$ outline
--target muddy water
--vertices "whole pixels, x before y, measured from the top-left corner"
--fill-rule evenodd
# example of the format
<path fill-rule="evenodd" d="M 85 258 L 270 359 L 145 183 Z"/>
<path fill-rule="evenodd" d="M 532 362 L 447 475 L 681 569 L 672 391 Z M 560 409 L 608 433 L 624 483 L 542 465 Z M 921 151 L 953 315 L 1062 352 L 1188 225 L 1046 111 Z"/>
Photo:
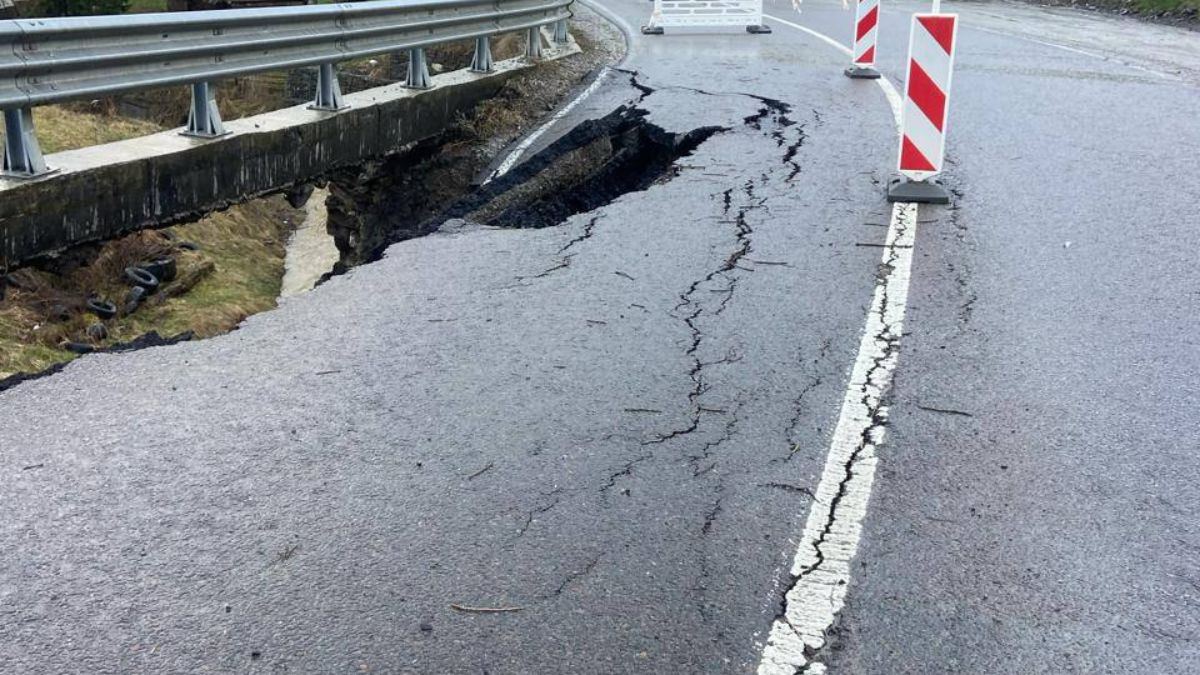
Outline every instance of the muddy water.
<path fill-rule="evenodd" d="M 338 259 L 338 252 L 332 236 L 327 233 L 326 226 L 327 217 L 326 200 L 329 192 L 325 189 L 315 189 L 306 204 L 304 220 L 292 234 L 288 242 L 285 261 L 285 271 L 280 294 L 280 299 L 290 297 L 311 290 L 319 278 L 331 269 Z"/>

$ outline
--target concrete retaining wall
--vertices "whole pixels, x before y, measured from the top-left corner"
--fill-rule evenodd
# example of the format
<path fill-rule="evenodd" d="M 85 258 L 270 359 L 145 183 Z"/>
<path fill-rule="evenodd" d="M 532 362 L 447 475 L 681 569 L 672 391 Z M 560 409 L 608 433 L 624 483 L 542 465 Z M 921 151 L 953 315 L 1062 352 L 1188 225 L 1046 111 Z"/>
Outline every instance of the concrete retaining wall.
<path fill-rule="evenodd" d="M 175 131 L 49 155 L 46 163 L 59 172 L 34 181 L 0 180 L 0 267 L 7 267 L 84 242 L 107 239 L 131 231 L 190 219 L 244 200 L 320 178 L 325 172 L 395 152 L 403 146 L 438 134 L 454 122 L 456 114 L 495 94 L 512 75 L 532 65 L 522 58 L 498 62 L 494 72 L 484 75 L 462 70 L 434 77 L 434 88 L 417 92 L 395 84 L 344 96 L 351 108 L 336 114 L 318 112 L 299 106 L 230 122 L 224 126 L 233 133 L 213 141 L 188 138 Z M 557 59 L 580 51 L 573 41 L 568 45 L 543 51 L 545 59 Z"/>

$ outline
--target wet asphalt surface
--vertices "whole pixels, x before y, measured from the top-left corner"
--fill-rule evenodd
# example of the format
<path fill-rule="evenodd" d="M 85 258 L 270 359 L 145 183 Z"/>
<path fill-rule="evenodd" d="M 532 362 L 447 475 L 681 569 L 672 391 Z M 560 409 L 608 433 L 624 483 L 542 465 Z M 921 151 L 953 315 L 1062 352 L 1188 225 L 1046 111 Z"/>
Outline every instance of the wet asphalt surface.
<path fill-rule="evenodd" d="M 877 86 L 843 79 L 841 53 L 779 24 L 772 35 L 674 35 L 636 40 L 628 60 L 576 116 L 637 104 L 665 131 L 726 127 L 677 164 L 675 177 L 547 230 L 458 229 L 394 245 L 385 258 L 295 298 L 224 337 L 137 352 L 86 356 L 60 374 L 1 392 L 0 671 L 16 673 L 198 672 L 611 673 L 752 672 L 787 583 L 787 570 L 823 461 L 873 288 L 888 211 L 882 191 L 894 159 L 894 123 Z M 1194 262 L 1198 90 L 1127 66 L 964 27 L 952 114 L 948 184 L 959 193 L 954 208 L 923 209 L 889 430 L 847 607 L 824 657 L 832 672 L 1195 672 L 1200 665 L 1200 519 L 1198 277 Z M 800 17 L 768 2 L 768 11 L 839 37 L 849 19 L 837 5 L 811 4 Z M 907 20 L 900 7 L 883 15 L 883 70 L 896 81 Z M 636 26 L 650 3 L 616 0 L 606 4 Z M 785 114 L 755 96 L 784 101 Z"/>

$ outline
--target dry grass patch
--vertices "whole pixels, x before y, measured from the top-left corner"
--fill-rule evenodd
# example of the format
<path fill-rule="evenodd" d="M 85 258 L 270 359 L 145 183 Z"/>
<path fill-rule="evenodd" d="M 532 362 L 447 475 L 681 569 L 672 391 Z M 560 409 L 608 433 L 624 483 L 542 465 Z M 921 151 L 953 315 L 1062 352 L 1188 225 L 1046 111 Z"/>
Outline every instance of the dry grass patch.
<path fill-rule="evenodd" d="M 152 122 L 118 117 L 106 114 L 93 114 L 61 106 L 52 105 L 33 108 L 34 124 L 42 150 L 46 154 L 106 143 L 152 134 L 161 130 L 160 126 Z M 0 140 L 5 135 L 0 128 Z"/>
<path fill-rule="evenodd" d="M 0 378 L 19 372 L 37 372 L 77 356 L 63 347 L 70 341 L 100 348 L 134 339 L 153 330 L 165 336 L 190 331 L 201 338 L 229 331 L 250 315 L 275 307 L 283 274 L 286 238 L 302 212 L 292 208 L 279 196 L 255 200 L 166 231 L 141 231 L 106 243 L 82 245 L 60 257 L 53 270 L 30 267 L 8 274 L 1 285 L 5 296 L 0 301 Z M 160 124 L 61 106 L 35 107 L 35 123 L 44 151 L 50 153 L 146 135 L 162 130 Z M 129 287 L 123 276 L 126 267 L 164 256 L 175 257 L 178 269 L 176 280 L 153 294 L 134 312 L 103 321 L 88 311 L 85 302 L 93 294 L 123 307 Z M 87 333 L 92 324 L 103 324 L 106 338 Z M 179 248 L 183 241 L 195 243 L 197 250 Z"/>
<path fill-rule="evenodd" d="M 36 372 L 77 356 L 65 348 L 69 342 L 101 348 L 133 340 L 153 330 L 165 336 L 191 331 L 198 338 L 229 332 L 250 315 L 275 307 L 283 274 L 286 238 L 301 213 L 277 195 L 235 206 L 192 223 L 161 231 L 141 231 L 106 243 L 76 248 L 59 271 L 27 268 L 8 274 L 6 293 L 0 304 L 0 379 L 18 372 Z M 165 256 L 174 257 L 178 270 L 175 280 L 157 289 L 131 314 L 124 311 L 129 286 L 124 276 L 126 267 Z M 116 317 L 105 321 L 86 310 L 88 296 L 104 298 L 120 308 Z M 95 324 L 103 325 L 104 338 L 88 330 Z"/>

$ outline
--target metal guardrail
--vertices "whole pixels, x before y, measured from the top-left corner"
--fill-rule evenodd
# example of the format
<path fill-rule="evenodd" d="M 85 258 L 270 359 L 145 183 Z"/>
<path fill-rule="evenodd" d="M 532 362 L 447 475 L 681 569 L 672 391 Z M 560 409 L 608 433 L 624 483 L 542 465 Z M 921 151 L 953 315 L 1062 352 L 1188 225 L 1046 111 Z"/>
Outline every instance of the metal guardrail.
<path fill-rule="evenodd" d="M 0 21 L 0 109 L 4 110 L 5 132 L 4 177 L 34 177 L 48 172 L 32 129 L 32 106 L 181 84 L 192 84 L 192 102 L 186 134 L 209 139 L 225 134 L 210 83 L 218 79 L 316 65 L 319 73 L 313 108 L 333 112 L 343 108 L 334 65 L 339 61 L 407 49 L 410 57 L 407 85 L 418 89 L 430 86 L 424 48 L 441 43 L 476 39 L 473 71 L 491 71 L 490 36 L 520 30 L 528 31 L 527 57 L 540 56 L 540 26 L 555 24 L 555 40 L 565 41 L 571 0 L 381 0 L 371 2 L 194 12 Z"/>

